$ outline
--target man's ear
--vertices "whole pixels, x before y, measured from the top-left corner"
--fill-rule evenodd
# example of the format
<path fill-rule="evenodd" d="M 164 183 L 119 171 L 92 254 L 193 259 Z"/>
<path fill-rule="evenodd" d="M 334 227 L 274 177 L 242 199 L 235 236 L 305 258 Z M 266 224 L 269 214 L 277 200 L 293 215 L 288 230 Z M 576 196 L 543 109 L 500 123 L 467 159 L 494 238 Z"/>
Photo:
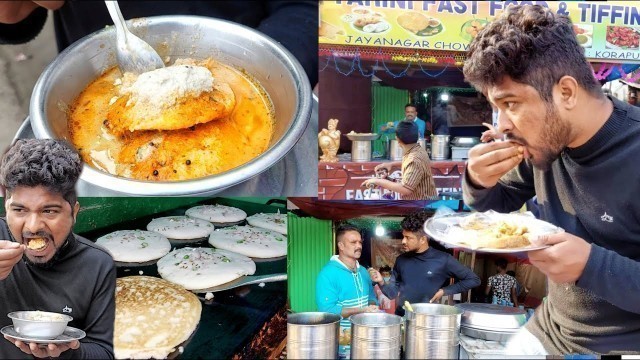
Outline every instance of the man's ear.
<path fill-rule="evenodd" d="M 77 220 L 77 215 L 79 211 L 80 205 L 78 201 L 77 200 L 72 210 L 73 214 L 73 219 L 74 219 L 73 223 L 75 226 L 75 224 Z"/>
<path fill-rule="evenodd" d="M 558 106 L 564 109 L 569 110 L 573 109 L 577 104 L 578 90 L 579 86 L 575 78 L 574 78 L 565 74 L 558 82 L 555 87 L 556 100 Z"/>

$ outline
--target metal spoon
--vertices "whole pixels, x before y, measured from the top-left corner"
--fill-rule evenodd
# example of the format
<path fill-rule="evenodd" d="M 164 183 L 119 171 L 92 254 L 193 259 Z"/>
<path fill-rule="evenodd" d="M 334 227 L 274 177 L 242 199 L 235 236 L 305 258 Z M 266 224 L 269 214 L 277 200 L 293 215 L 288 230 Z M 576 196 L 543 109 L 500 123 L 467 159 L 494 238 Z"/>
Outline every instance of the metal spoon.
<path fill-rule="evenodd" d="M 164 67 L 163 61 L 154 49 L 147 43 L 130 32 L 127 27 L 117 2 L 106 0 L 105 3 L 107 8 L 116 28 L 117 43 L 116 52 L 116 57 L 119 67 L 122 72 L 129 72 L 139 74 Z"/>

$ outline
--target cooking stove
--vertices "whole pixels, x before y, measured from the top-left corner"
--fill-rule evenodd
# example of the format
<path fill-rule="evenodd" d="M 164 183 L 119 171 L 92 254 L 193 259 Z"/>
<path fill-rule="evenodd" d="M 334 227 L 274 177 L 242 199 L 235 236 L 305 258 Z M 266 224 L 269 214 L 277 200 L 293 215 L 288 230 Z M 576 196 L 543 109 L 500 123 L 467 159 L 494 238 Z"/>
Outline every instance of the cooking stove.
<path fill-rule="evenodd" d="M 279 281 L 245 286 L 214 293 L 214 298 L 208 301 L 198 294 L 203 303 L 201 319 L 196 332 L 182 346 L 182 352 L 177 351 L 169 358 L 200 359 L 220 359 L 265 357 L 264 349 L 277 348 L 286 337 L 286 316 L 280 315 L 284 322 L 284 332 L 272 330 L 268 337 L 265 331 L 278 328 L 278 313 L 284 313 L 287 300 L 287 281 Z M 125 220 L 103 227 L 99 224 L 109 224 L 108 219 L 99 219 L 97 210 L 93 209 L 86 214 L 92 219 L 83 218 L 83 214 L 78 215 L 80 221 L 92 223 L 97 230 L 78 232 L 77 234 L 92 240 L 116 230 L 137 229 L 146 229 L 146 225 L 154 218 L 165 216 L 183 215 L 188 208 L 201 204 L 221 204 L 241 208 L 250 215 L 257 212 L 267 212 L 286 211 L 282 206 L 258 204 L 245 202 L 240 199 L 207 199 L 187 205 L 170 198 L 142 198 L 149 203 L 147 209 L 159 208 L 166 209 L 162 202 L 179 204 L 174 208 L 156 213 L 150 213 L 132 220 Z M 272 261 L 257 261 L 255 275 L 286 273 L 286 256 Z M 117 277 L 145 275 L 159 277 L 155 263 L 144 266 L 121 266 L 117 268 Z M 117 206 L 125 206 L 126 202 L 140 201 L 140 198 L 120 198 Z M 87 199 L 79 198 L 80 204 L 87 203 Z M 211 246 L 206 242 L 200 246 Z M 103 201 L 108 204 L 109 199 Z"/>

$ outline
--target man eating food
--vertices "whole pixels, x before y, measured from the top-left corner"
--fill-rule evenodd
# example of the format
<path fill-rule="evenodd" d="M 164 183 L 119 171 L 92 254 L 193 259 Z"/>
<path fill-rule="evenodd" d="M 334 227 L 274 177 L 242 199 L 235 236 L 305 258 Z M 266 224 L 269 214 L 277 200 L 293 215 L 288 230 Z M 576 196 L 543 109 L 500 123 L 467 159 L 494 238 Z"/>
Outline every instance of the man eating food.
<path fill-rule="evenodd" d="M 46 357 L 97 359 L 113 358 L 113 329 L 115 317 L 115 289 L 116 273 L 113 260 L 108 253 L 91 242 L 72 233 L 79 209 L 75 187 L 83 166 L 78 154 L 60 140 L 18 140 L 4 156 L 0 164 L 0 184 L 3 188 L 6 218 L 0 218 L 0 295 L 0 327 L 11 325 L 11 320 L 3 315 L 14 311 L 37 310 L 69 315 L 74 319 L 67 325 L 86 331 L 86 338 L 62 343 L 40 344 L 4 335 L 5 341 L 0 342 L 0 358 L 7 359 Z"/>
<path fill-rule="evenodd" d="M 509 355 L 621 354 L 640 353 L 640 269 L 640 204 L 637 200 L 640 189 L 640 169 L 637 158 L 640 151 L 640 109 L 605 95 L 578 43 L 570 19 L 538 4 L 508 7 L 472 41 L 464 68 L 465 79 L 486 95 L 498 112 L 498 131 L 506 135 L 508 141 L 480 144 L 470 150 L 463 186 L 464 201 L 478 211 L 492 210 L 508 212 L 520 209 L 526 201 L 536 196 L 541 219 L 562 227 L 565 231 L 535 241 L 537 245 L 551 245 L 545 249 L 528 252 L 529 261 L 548 277 L 548 297 L 509 345 Z"/>

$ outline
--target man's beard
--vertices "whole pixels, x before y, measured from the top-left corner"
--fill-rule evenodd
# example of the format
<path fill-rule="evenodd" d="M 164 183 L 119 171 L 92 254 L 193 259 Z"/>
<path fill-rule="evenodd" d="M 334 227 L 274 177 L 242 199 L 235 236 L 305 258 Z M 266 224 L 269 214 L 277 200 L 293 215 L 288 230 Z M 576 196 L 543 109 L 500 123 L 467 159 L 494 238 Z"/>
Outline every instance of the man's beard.
<path fill-rule="evenodd" d="M 542 171 L 546 171 L 550 169 L 552 163 L 558 158 L 565 147 L 570 135 L 570 127 L 568 123 L 560 118 L 555 110 L 554 105 L 549 105 L 546 112 L 543 127 L 539 138 L 546 142 L 545 148 L 536 148 L 536 150 L 541 150 L 540 154 L 531 157 L 531 163 L 537 168 Z M 524 139 L 507 134 L 507 139 L 516 141 L 516 142 L 526 146 L 529 144 Z"/>
<path fill-rule="evenodd" d="M 404 253 L 411 254 L 417 253 L 417 250 L 419 249 L 412 249 L 408 247 L 404 247 L 403 249 Z"/>

